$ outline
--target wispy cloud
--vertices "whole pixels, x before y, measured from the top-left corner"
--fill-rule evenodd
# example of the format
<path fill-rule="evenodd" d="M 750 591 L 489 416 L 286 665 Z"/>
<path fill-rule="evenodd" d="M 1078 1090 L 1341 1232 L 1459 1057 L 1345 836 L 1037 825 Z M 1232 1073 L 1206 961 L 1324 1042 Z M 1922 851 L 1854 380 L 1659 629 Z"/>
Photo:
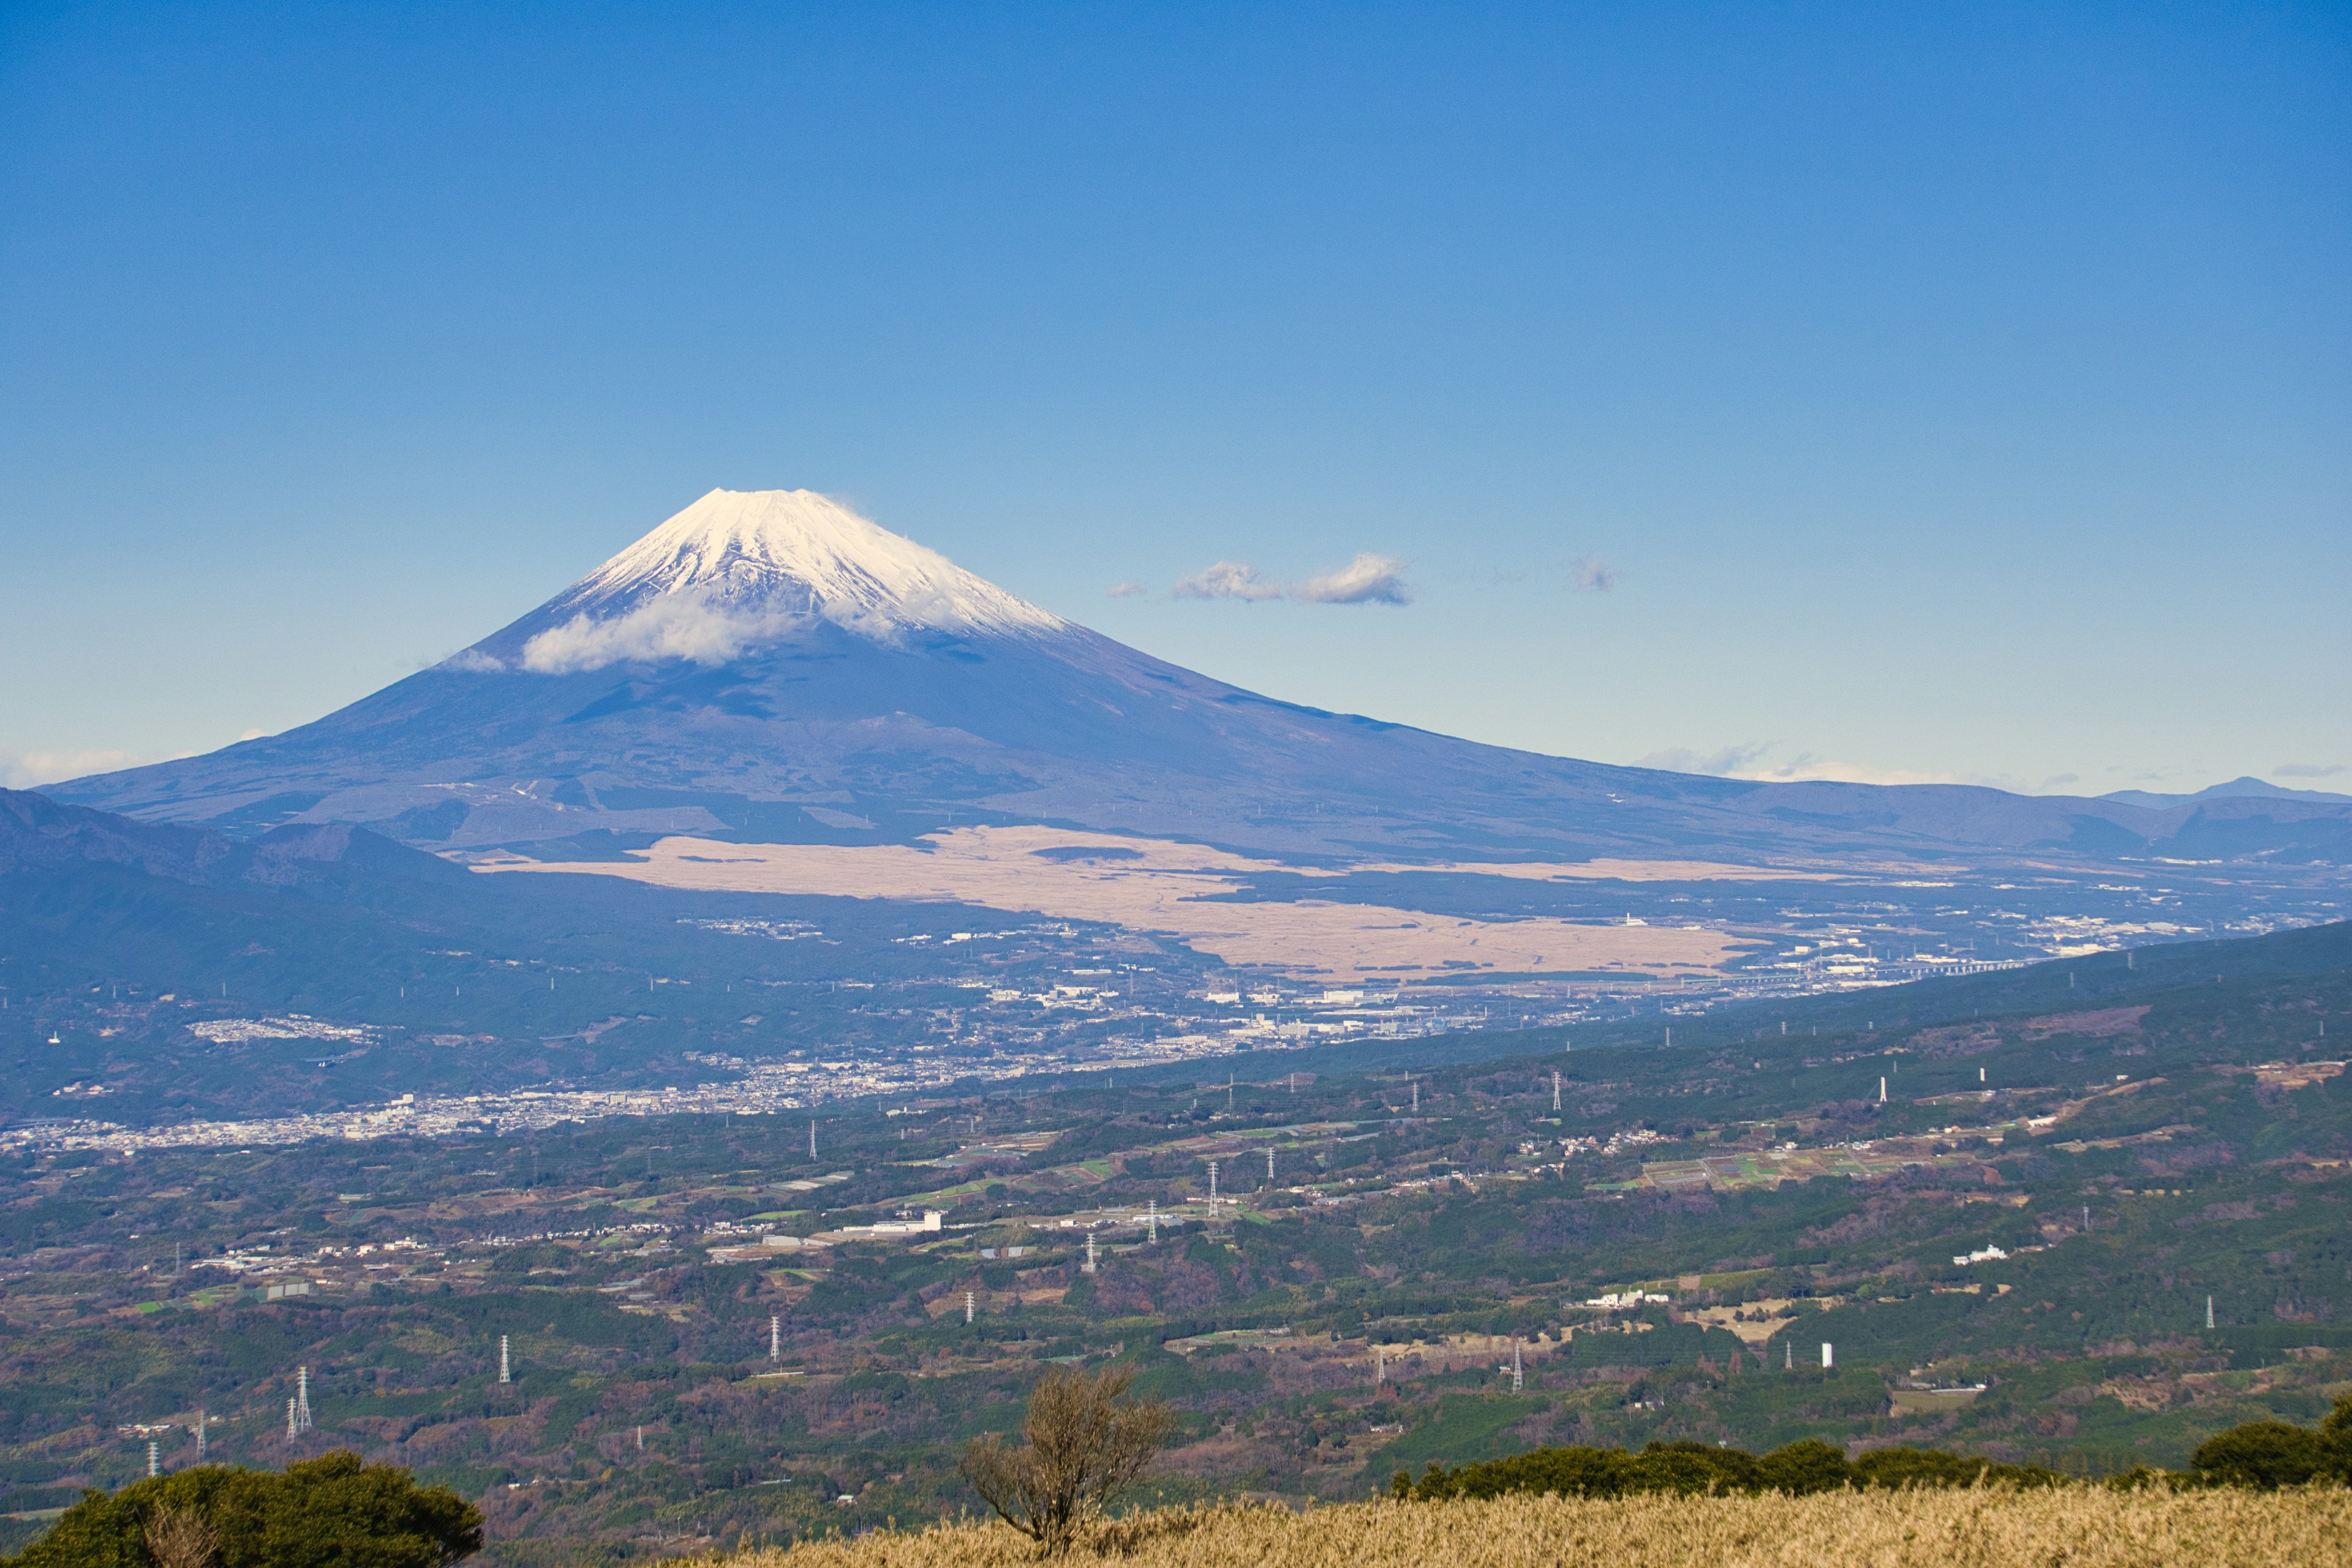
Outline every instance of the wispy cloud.
<path fill-rule="evenodd" d="M 1948 784 L 1983 782 L 1940 773 L 1874 766 L 1803 753 L 1785 763 L 1754 764 L 1730 776 L 1769 782 L 1842 782 L 1887 785 Z"/>
<path fill-rule="evenodd" d="M 1136 579 L 1125 579 L 1108 590 L 1107 596 L 1112 598 L 1125 598 L 1141 596 L 1149 592 L 1147 584 Z"/>
<path fill-rule="evenodd" d="M 1580 591 L 1607 592 L 1614 588 L 1622 578 L 1620 570 L 1606 560 L 1599 557 L 1580 557 L 1569 563 L 1569 577 L 1571 586 Z"/>
<path fill-rule="evenodd" d="M 1760 744 L 1729 746 L 1709 752 L 1700 752 L 1688 748 L 1671 748 L 1655 752 L 1638 760 L 1636 766 L 1679 773 L 1720 776 L 1736 776 L 1762 757 L 1770 748 Z"/>
<path fill-rule="evenodd" d="M 583 614 L 532 637 L 523 647 L 520 667 L 535 673 L 558 674 L 592 670 L 618 663 L 680 659 L 709 665 L 723 664 L 757 646 L 788 634 L 802 619 L 782 612 L 736 610 L 688 592 L 660 595 L 615 618 L 598 619 Z"/>
<path fill-rule="evenodd" d="M 1255 602 L 1278 598 L 1284 595 L 1279 584 L 1265 577 L 1254 566 L 1222 559 L 1212 565 L 1176 583 L 1171 590 L 1172 597 L 1206 600 L 1222 599 Z"/>
<path fill-rule="evenodd" d="M 2342 764 L 2287 763 L 2272 769 L 2273 776 L 2284 778 L 2304 778 L 2312 779 L 2331 777 L 2346 773 L 2348 769 Z"/>
<path fill-rule="evenodd" d="M 1289 589 L 1291 598 L 1309 603 L 1405 605 L 1411 603 L 1412 594 L 1402 576 L 1405 563 L 1391 556 L 1361 552 L 1346 566 L 1306 579 Z"/>
<path fill-rule="evenodd" d="M 1280 599 L 1318 604 L 1383 604 L 1400 605 L 1412 603 L 1412 590 L 1404 579 L 1405 563 L 1392 556 L 1360 552 L 1346 565 L 1286 585 L 1245 563 L 1224 559 L 1176 583 L 1171 589 L 1171 597 L 1257 602 Z"/>
<path fill-rule="evenodd" d="M 1641 758 L 1635 765 L 1675 772 L 1759 782 L 1843 782 L 1878 784 L 1941 784 L 1987 782 L 1922 771 L 1887 768 L 1801 753 L 1784 762 L 1769 761 L 1777 745 L 1769 742 L 1732 745 L 1706 753 L 1685 748 L 1669 748 Z"/>
<path fill-rule="evenodd" d="M 161 760 L 153 756 L 117 750 L 87 749 L 25 752 L 0 751 L 0 788 L 28 789 L 91 774 L 115 771 Z"/>
<path fill-rule="evenodd" d="M 439 662 L 431 668 L 460 673 L 493 673 L 506 671 L 509 667 L 499 659 L 473 648 L 466 648 Z"/>

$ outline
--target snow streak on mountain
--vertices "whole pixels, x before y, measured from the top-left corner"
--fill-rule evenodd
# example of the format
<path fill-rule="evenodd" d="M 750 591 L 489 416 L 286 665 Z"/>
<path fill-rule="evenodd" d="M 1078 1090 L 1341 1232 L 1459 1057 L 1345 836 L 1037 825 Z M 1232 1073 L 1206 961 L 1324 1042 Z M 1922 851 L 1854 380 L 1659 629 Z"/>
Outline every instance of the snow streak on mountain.
<path fill-rule="evenodd" d="M 562 619 L 528 637 L 514 663 L 525 670 L 549 675 L 676 658 L 712 666 L 786 637 L 810 620 L 824 620 L 882 642 L 924 630 L 1005 635 L 1066 630 L 1068 624 L 814 491 L 747 492 L 715 489 L 621 552 L 544 608 L 541 616 Z M 455 668 L 488 671 L 506 665 L 488 646 L 477 645 L 450 661 Z"/>

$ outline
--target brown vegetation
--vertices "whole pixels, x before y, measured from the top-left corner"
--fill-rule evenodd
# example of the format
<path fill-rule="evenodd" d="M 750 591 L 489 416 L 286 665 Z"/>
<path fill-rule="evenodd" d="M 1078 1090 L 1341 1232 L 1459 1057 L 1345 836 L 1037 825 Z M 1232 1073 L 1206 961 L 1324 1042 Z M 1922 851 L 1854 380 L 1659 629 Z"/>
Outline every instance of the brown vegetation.
<path fill-rule="evenodd" d="M 923 847 L 738 844 L 675 836 L 616 861 L 540 862 L 519 857 L 477 861 L 484 872 L 597 874 L 682 889 L 951 902 L 1117 924 L 1139 932 L 1168 933 L 1230 963 L 1339 979 L 1395 979 L 1402 970 L 1511 972 L 1609 969 L 1705 972 L 1739 951 L 1739 942 L 1721 932 L 1664 925 L 1594 925 L 1544 916 L 1510 920 L 1475 920 L 1403 908 L 1313 900 L 1223 901 L 1263 873 L 1333 876 L 1331 868 L 1243 857 L 1205 846 L 1037 826 L 952 828 L 926 836 Z M 1608 874 L 1693 877 L 1732 869 L 1680 863 L 1613 863 Z M 1495 875 L 1496 867 L 1410 868 Z M 1545 872 L 1569 876 L 1574 868 L 1545 867 Z"/>
<path fill-rule="evenodd" d="M 1081 1542 L 1071 1562 L 1115 1560 L 1137 1568 L 1281 1568 L 1331 1565 L 1361 1568 L 2262 1568 L 2336 1562 L 2352 1532 L 2352 1492 L 2337 1488 L 2262 1492 L 2233 1489 L 2126 1491 L 2079 1485 L 2020 1491 L 1996 1488 L 1701 1498 L 1651 1496 L 1599 1501 L 1525 1495 L 1433 1504 L 1379 1501 L 1293 1511 L 1275 1506 L 1229 1506 L 1141 1514 L 1101 1525 Z M 916 1533 L 877 1532 L 854 1540 L 740 1554 L 721 1561 L 730 1568 L 1003 1568 L 1034 1559 L 1032 1542 L 1003 1525 L 959 1522 Z"/>
<path fill-rule="evenodd" d="M 157 1568 L 208 1568 L 219 1556 L 219 1534 L 196 1509 L 167 1501 L 155 1508 L 146 1519 L 142 1538 Z"/>
<path fill-rule="evenodd" d="M 1047 1552 L 1064 1552 L 1135 1481 L 1161 1447 L 1174 1422 L 1168 1405 L 1156 1402 L 1127 1403 L 1124 1398 L 1137 1373 L 1131 1365 L 1087 1373 L 1062 1369 L 1049 1373 L 1035 1385 L 1024 1423 L 1022 1447 L 1010 1447 L 993 1435 L 969 1445 L 960 1465 L 961 1473 L 998 1515 Z"/>

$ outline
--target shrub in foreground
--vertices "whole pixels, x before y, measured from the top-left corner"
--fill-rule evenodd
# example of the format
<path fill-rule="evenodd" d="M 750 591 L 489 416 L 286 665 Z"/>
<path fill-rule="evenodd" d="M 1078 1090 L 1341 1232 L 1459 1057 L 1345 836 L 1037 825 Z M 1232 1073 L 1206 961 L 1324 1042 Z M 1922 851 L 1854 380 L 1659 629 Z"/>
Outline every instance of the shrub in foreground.
<path fill-rule="evenodd" d="M 2190 1462 L 2200 1476 L 2221 1483 L 2271 1489 L 2326 1480 L 2352 1485 L 2352 1394 L 2346 1394 L 2315 1430 L 2276 1421 L 2248 1423 L 2214 1436 L 2196 1450 Z"/>
<path fill-rule="evenodd" d="M 1903 1447 L 1878 1449 L 1850 1462 L 1838 1448 L 1817 1439 L 1803 1439 L 1760 1456 L 1739 1449 L 1695 1442 L 1652 1443 L 1640 1451 L 1585 1447 L 1554 1447 L 1448 1469 L 1433 1462 L 1418 1483 L 1402 1470 L 1391 1479 L 1390 1493 L 1399 1500 L 1433 1500 L 1454 1498 L 1490 1498 L 1520 1492 L 1604 1499 L 1655 1493 L 1675 1494 L 1782 1492 L 1798 1497 L 1853 1487 L 1969 1486 L 1980 1481 L 2028 1486 L 2052 1485 L 2062 1478 L 2040 1467 L 2004 1464 L 1944 1451 Z"/>
<path fill-rule="evenodd" d="M 446 1568 L 481 1548 L 482 1517 L 473 1506 L 446 1487 L 419 1487 L 406 1470 L 342 1451 L 294 1464 L 282 1473 L 219 1466 L 200 1467 L 140 1481 L 113 1495 L 91 1490 L 9 1564 L 9 1568 Z"/>

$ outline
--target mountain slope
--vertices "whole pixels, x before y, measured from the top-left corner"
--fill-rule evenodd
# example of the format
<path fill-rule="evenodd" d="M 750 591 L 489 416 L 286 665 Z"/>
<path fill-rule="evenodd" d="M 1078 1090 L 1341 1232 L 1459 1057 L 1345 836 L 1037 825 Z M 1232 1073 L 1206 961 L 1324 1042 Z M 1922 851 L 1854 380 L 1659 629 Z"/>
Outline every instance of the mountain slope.
<path fill-rule="evenodd" d="M 2352 795 L 2330 792 L 2288 789 L 2249 776 L 2242 776 L 2191 794 L 2161 794 L 2133 790 L 2111 792 L 2096 798 L 2107 801 L 2160 809 L 2213 800 L 2249 797 L 2313 803 L 2352 804 Z"/>
<path fill-rule="evenodd" d="M 1497 748 L 1278 701 L 1179 668 L 1053 616 L 810 492 L 712 492 L 541 607 L 450 659 L 299 730 L 212 754 L 58 785 L 59 797 L 147 818 L 247 833 L 289 822 L 361 821 L 409 842 L 457 847 L 568 839 L 594 831 L 857 841 L 906 837 L 953 821 L 1034 821 L 1192 838 L 1290 855 L 1927 857 L 2039 850 L 2338 863 L 2352 858 L 2352 806 L 2323 800 L 2231 796 L 2158 806 L 1959 787 L 1754 783 L 1592 764 Z"/>

